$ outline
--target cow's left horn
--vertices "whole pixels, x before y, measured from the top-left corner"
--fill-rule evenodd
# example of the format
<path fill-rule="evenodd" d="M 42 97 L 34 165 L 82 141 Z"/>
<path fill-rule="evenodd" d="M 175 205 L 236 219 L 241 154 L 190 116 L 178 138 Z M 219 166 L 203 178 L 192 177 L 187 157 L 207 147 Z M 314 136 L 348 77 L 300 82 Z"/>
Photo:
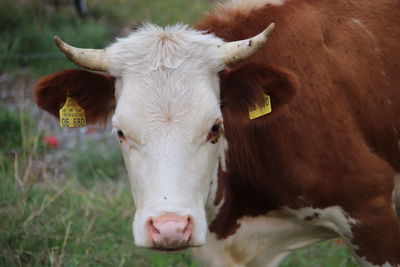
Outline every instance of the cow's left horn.
<path fill-rule="evenodd" d="M 232 64 L 237 63 L 246 59 L 252 55 L 260 49 L 266 42 L 268 38 L 275 26 L 275 23 L 271 23 L 263 32 L 251 38 L 243 40 L 231 42 L 228 42 L 222 45 L 224 61 L 225 65 L 229 65 Z"/>
<path fill-rule="evenodd" d="M 54 36 L 54 42 L 58 47 L 66 56 L 69 60 L 80 66 L 88 69 L 93 70 L 108 72 L 109 68 L 109 63 L 105 49 L 84 49 L 71 46 L 61 40 L 58 36 Z"/>

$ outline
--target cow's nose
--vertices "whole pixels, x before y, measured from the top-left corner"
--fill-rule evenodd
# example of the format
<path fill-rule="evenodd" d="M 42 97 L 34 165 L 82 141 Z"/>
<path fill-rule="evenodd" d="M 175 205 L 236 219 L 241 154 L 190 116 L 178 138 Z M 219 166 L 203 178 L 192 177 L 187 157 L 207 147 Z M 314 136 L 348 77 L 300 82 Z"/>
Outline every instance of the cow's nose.
<path fill-rule="evenodd" d="M 173 213 L 169 213 L 164 215 L 154 218 L 147 220 L 146 227 L 149 239 L 153 241 L 153 245 L 157 248 L 162 249 L 178 249 L 187 247 L 191 237 L 194 226 L 193 219 L 189 216 L 179 216 Z"/>

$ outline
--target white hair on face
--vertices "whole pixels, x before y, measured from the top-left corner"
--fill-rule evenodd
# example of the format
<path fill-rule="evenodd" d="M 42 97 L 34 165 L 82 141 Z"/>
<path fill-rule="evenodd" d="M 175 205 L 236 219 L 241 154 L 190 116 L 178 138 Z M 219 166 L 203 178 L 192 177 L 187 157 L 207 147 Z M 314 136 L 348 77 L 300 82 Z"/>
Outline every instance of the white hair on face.
<path fill-rule="evenodd" d="M 221 119 L 218 72 L 224 67 L 224 55 L 219 48 L 225 42 L 214 35 L 194 30 L 184 25 L 177 25 L 163 28 L 148 24 L 124 38 L 119 39 L 106 49 L 111 65 L 110 74 L 116 78 L 116 92 L 117 106 L 112 120 L 113 126 L 124 132 L 125 140 L 120 144 L 127 167 L 137 208 L 134 225 L 135 239 L 136 244 L 147 247 L 153 245 L 143 229 L 148 218 L 155 217 L 167 212 L 192 216 L 196 226 L 191 241 L 195 245 L 204 245 L 207 227 L 204 207 L 210 192 L 211 180 L 216 178 L 220 153 L 224 153 L 222 140 L 216 145 L 207 141 L 207 135 L 217 118 Z"/>
<path fill-rule="evenodd" d="M 207 34 L 193 29 L 186 25 L 179 24 L 163 28 L 152 24 L 146 24 L 125 38 L 120 38 L 113 44 L 107 48 L 107 53 L 111 60 L 111 74 L 119 76 L 125 69 L 138 70 L 152 70 L 160 68 L 176 69 L 186 60 L 191 60 L 192 65 L 197 60 L 198 65 L 193 67 L 200 67 L 205 64 L 208 68 L 221 69 L 223 61 L 217 47 L 223 43 L 221 39 L 212 34 Z"/>

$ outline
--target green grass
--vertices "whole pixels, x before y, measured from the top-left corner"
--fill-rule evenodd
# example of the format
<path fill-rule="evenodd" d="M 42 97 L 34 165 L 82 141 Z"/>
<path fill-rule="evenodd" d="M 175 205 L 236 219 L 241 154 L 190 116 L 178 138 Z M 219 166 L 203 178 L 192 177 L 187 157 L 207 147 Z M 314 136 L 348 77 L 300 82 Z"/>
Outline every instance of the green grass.
<path fill-rule="evenodd" d="M 19 148 L 23 145 L 21 144 L 22 136 L 22 132 L 20 120 L 18 115 L 5 109 L 4 107 L 0 106 L 0 129 L 9 129 L 7 130 L 0 131 L 0 148 L 2 152 L 8 151 Z"/>
<path fill-rule="evenodd" d="M 95 48 L 99 48 L 105 45 L 107 41 L 111 41 L 112 33 L 107 24 L 101 20 L 97 21 L 90 19 L 82 23 L 78 17 L 74 16 L 67 10 L 61 10 L 56 13 L 46 14 L 42 6 L 33 1 L 31 4 L 16 6 L 12 0 L 4 0 L 0 2 L 0 23 L 2 26 L 0 37 L 0 72 L 8 72 L 17 71 L 21 68 L 27 68 L 36 74 L 41 75 L 64 68 L 71 68 L 75 67 L 72 63 L 68 62 L 58 51 L 52 40 L 53 35 L 59 35 L 75 45 L 86 46 Z"/>
<path fill-rule="evenodd" d="M 50 266 L 54 265 L 73 266 L 127 266 L 163 266 L 167 264 L 184 266 L 183 262 L 190 262 L 189 253 L 178 255 L 161 255 L 136 249 L 133 244 L 131 229 L 131 223 L 133 212 L 133 205 L 128 187 L 125 182 L 114 182 L 110 181 L 99 183 L 89 189 L 80 185 L 77 181 L 70 179 L 69 181 L 61 184 L 55 183 L 48 185 L 35 185 L 25 190 L 13 191 L 17 195 L 14 200 L 7 203 L 1 202 L 0 216 L 2 220 L 0 228 L 0 266 Z"/>
<path fill-rule="evenodd" d="M 337 267 L 341 266 L 352 267 L 357 267 L 358 265 L 349 250 L 346 246 L 342 244 L 338 244 L 332 240 L 329 240 L 324 242 L 319 243 L 306 248 L 301 249 L 291 253 L 280 265 L 282 267 L 312 266 L 325 267 Z"/>
<path fill-rule="evenodd" d="M 89 0 L 88 2 L 89 8 L 95 17 L 102 17 L 109 20 L 116 25 L 137 25 L 146 22 L 151 22 L 161 26 L 176 23 L 192 23 L 198 20 L 205 10 L 211 6 L 210 1 L 204 0 L 193 0 L 189 1 L 177 0 L 154 0 L 150 1 L 136 0 L 119 0 L 113 1 Z"/>
<path fill-rule="evenodd" d="M 121 153 L 117 144 L 113 142 L 111 148 L 109 142 L 102 142 L 88 141 L 83 148 L 71 152 L 71 167 L 69 173 L 71 177 L 76 177 L 81 185 L 88 187 L 90 187 L 102 181 L 117 181 L 125 178 L 125 167 Z"/>

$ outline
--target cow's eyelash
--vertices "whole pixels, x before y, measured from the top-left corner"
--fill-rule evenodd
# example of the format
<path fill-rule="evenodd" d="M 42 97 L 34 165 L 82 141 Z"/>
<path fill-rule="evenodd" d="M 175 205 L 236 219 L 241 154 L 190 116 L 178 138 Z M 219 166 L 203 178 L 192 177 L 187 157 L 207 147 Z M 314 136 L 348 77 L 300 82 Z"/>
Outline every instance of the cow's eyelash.
<path fill-rule="evenodd" d="M 120 143 L 126 142 L 131 147 L 138 147 L 143 146 L 143 141 L 138 138 L 131 133 L 125 134 L 126 133 L 122 130 L 118 128 L 113 128 L 112 130 L 112 134 L 117 136 L 119 139 Z"/>

